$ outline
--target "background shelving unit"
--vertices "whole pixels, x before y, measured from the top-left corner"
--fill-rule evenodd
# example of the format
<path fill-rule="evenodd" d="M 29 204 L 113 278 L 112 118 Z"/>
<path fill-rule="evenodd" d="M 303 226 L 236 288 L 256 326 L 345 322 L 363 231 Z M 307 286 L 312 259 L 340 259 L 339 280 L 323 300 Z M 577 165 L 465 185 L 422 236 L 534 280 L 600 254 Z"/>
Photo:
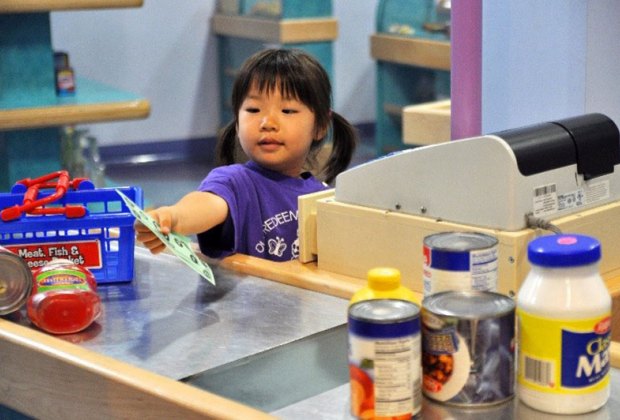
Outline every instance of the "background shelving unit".
<path fill-rule="evenodd" d="M 40 175 L 60 169 L 61 161 L 61 137 L 59 127 L 66 125 L 130 119 L 146 118 L 150 112 L 149 102 L 133 94 L 115 89 L 94 81 L 78 78 L 75 96 L 60 97 L 56 95 L 52 44 L 50 26 L 50 11 L 66 10 L 141 7 L 143 0 L 5 0 L 0 3 L 0 190 L 7 190 L 16 180 Z"/>
<path fill-rule="evenodd" d="M 449 12 L 440 8 L 441 3 L 433 0 L 381 0 L 378 5 L 376 17 L 376 33 L 371 36 L 371 55 L 377 62 L 376 154 L 380 155 L 404 148 L 402 124 L 402 113 L 405 106 L 430 102 L 450 97 L 450 61 Z"/>
<path fill-rule="evenodd" d="M 338 31 L 337 21 L 332 16 L 332 0 L 318 0 L 312 1 L 298 0 L 221 0 L 218 3 L 217 12 L 212 19 L 212 28 L 218 39 L 220 93 L 220 124 L 224 125 L 233 118 L 230 100 L 233 82 L 237 71 L 245 60 L 254 53 L 269 46 L 277 46 L 285 48 L 297 48 L 307 51 L 318 59 L 329 74 L 333 84 L 333 40 L 337 39 Z"/>

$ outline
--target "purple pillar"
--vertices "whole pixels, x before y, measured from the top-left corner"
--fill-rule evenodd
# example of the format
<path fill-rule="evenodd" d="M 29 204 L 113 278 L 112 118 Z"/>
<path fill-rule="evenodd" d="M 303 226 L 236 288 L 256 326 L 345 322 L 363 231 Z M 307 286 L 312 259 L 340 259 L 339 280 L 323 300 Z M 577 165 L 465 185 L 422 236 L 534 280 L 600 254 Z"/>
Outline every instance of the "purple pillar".
<path fill-rule="evenodd" d="M 482 0 L 459 0 L 452 2 L 451 17 L 451 139 L 459 139 L 481 135 L 481 79 L 482 57 Z"/>

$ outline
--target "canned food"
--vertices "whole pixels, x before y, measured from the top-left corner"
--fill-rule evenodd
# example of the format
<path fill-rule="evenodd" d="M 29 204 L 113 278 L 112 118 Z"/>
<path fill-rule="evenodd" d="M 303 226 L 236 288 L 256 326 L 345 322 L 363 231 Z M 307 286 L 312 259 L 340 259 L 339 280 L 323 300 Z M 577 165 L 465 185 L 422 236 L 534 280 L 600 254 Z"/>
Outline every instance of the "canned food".
<path fill-rule="evenodd" d="M 515 343 L 515 302 L 507 296 L 492 292 L 468 291 L 450 291 L 435 294 L 424 298 L 422 305 L 422 346 L 423 390 L 425 395 L 434 400 L 455 405 L 469 406 L 492 405 L 514 397 L 515 365 L 514 361 Z"/>
<path fill-rule="evenodd" d="M 351 393 L 351 414 L 359 418 L 380 418 L 409 419 L 421 410 L 421 348 L 419 307 L 410 301 L 391 299 L 379 299 L 358 302 L 350 306 L 348 319 L 349 329 L 349 362 Z"/>
<path fill-rule="evenodd" d="M 492 236 L 475 232 L 445 232 L 427 236 L 423 242 L 423 276 L 424 296 L 439 292 L 454 290 L 458 291 L 463 290 L 497 291 L 498 247 L 498 240 Z"/>
<path fill-rule="evenodd" d="M 26 301 L 30 294 L 33 282 L 32 278 L 32 274 L 25 261 L 19 256 L 0 245 L 0 315 L 5 315 L 17 311 Z"/>

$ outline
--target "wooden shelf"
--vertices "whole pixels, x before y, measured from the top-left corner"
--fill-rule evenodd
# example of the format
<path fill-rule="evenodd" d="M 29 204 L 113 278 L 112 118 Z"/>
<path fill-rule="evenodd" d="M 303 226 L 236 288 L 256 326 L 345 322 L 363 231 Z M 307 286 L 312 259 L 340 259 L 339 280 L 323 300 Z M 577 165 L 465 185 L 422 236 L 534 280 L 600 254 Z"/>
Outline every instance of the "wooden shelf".
<path fill-rule="evenodd" d="M 313 42 L 322 41 L 332 41 L 338 37 L 338 26 L 336 18 L 312 18 L 273 20 L 262 18 L 251 18 L 239 16 L 214 15 L 212 19 L 212 27 L 215 34 L 235 37 L 246 38 L 270 42 L 285 43 Z"/>
<path fill-rule="evenodd" d="M 77 95 L 68 97 L 52 97 L 18 96 L 16 91 L 3 96 L 0 100 L 0 130 L 9 130 L 95 122 L 146 118 L 150 112 L 150 103 L 136 95 L 115 89 L 103 84 L 85 79 L 77 79 Z"/>
<path fill-rule="evenodd" d="M 69 10 L 94 9 L 141 7 L 144 0 L 2 0 L 0 3 L 0 13 L 22 13 L 50 11 Z"/>
<path fill-rule="evenodd" d="M 407 106 L 403 110 L 403 141 L 405 144 L 418 145 L 427 145 L 450 141 L 451 137 L 451 102 L 449 99 L 440 101 Z"/>
<path fill-rule="evenodd" d="M 442 41 L 437 41 L 399 36 L 375 34 L 371 36 L 371 55 L 374 59 L 396 63 L 421 67 L 438 70 L 450 70 L 451 62 L 451 49 L 450 42 Z"/>

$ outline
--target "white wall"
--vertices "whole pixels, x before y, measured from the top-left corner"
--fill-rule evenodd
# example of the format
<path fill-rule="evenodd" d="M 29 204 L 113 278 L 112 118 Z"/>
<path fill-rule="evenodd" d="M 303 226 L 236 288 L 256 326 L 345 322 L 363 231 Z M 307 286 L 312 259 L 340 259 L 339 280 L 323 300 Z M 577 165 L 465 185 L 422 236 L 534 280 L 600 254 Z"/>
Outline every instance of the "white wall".
<path fill-rule="evenodd" d="M 99 81 L 137 94 L 148 99 L 152 108 L 150 118 L 143 120 L 93 124 L 87 127 L 98 139 L 100 145 L 110 145 L 207 137 L 214 136 L 218 127 L 218 96 L 216 39 L 210 32 L 210 19 L 215 9 L 216 1 L 146 0 L 142 8 L 56 12 L 51 13 L 52 39 L 54 49 L 68 51 L 76 75 Z M 339 20 L 339 36 L 334 45 L 334 109 L 341 113 L 354 124 L 375 121 L 375 69 L 369 53 L 369 37 L 375 26 L 375 11 L 379 0 L 334 0 L 334 16 Z"/>
<path fill-rule="evenodd" d="M 487 133 L 520 126 L 592 112 L 602 112 L 620 125 L 620 85 L 617 81 L 620 70 L 620 26 L 616 24 L 620 11 L 620 2 L 613 0 L 570 1 L 562 0 L 513 0 L 507 1 L 483 0 L 482 83 L 482 132 Z"/>
<path fill-rule="evenodd" d="M 590 0 L 588 4 L 588 22 L 586 82 L 586 112 L 604 112 L 620 126 L 620 84 L 617 77 L 620 73 L 620 27 L 617 22 L 620 17 L 620 2 L 616 0 Z"/>

